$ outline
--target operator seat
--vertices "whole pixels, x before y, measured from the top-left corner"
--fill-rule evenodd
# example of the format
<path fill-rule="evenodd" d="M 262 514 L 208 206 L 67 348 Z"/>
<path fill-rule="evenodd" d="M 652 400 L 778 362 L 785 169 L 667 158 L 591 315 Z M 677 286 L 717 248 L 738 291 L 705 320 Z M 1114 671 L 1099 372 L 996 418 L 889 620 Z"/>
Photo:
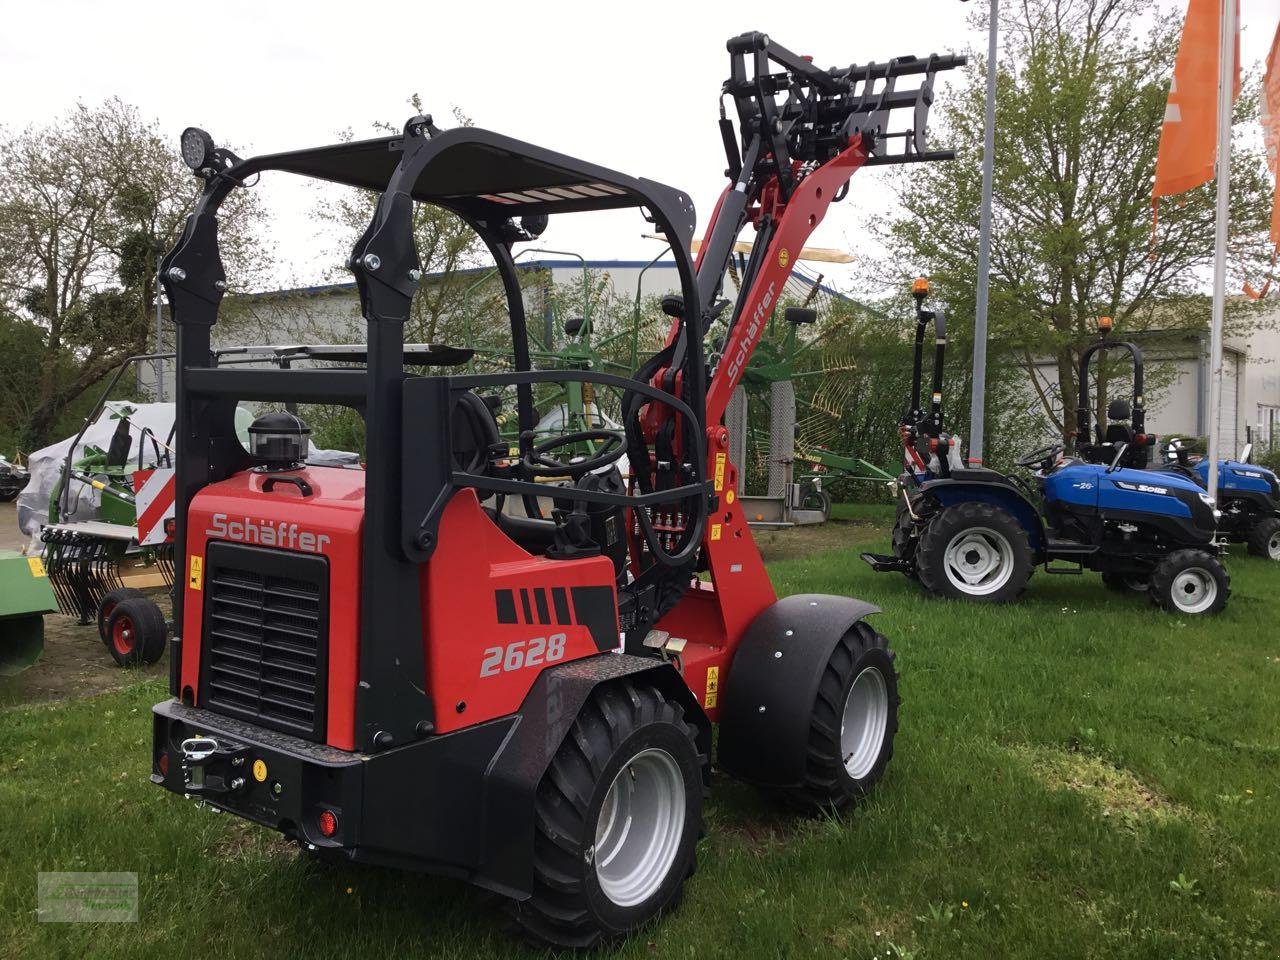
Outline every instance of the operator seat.
<path fill-rule="evenodd" d="M 1129 402 L 1122 398 L 1116 398 L 1109 403 L 1107 412 L 1108 424 L 1104 438 L 1104 442 L 1117 448 L 1124 443 L 1134 445 L 1135 437 L 1131 424 L 1132 410 Z"/>

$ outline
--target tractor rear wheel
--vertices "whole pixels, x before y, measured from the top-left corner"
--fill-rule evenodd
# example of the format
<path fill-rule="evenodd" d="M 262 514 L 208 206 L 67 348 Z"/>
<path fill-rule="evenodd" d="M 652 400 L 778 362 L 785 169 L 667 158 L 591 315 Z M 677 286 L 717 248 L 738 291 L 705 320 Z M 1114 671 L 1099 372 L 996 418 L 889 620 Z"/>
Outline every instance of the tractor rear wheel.
<path fill-rule="evenodd" d="M 1202 550 L 1184 549 L 1173 552 L 1160 561 L 1152 573 L 1149 590 L 1152 601 L 1164 610 L 1185 615 L 1209 615 L 1223 610 L 1230 592 L 1227 572 L 1217 558 Z"/>
<path fill-rule="evenodd" d="M 1250 554 L 1267 558 L 1273 560 L 1280 560 L 1280 519 L 1273 517 L 1267 517 L 1249 527 L 1247 541 L 1247 549 Z"/>
<path fill-rule="evenodd" d="M 1019 521 L 1005 509 L 989 503 L 970 501 L 946 507 L 932 517 L 920 536 L 917 551 L 917 569 L 921 583 L 933 595 L 995 603 L 1013 601 L 1024 591 L 1032 573 L 1032 558 L 1027 533 Z"/>
<path fill-rule="evenodd" d="M 811 718 L 803 782 L 781 794 L 786 802 L 808 812 L 838 810 L 863 799 L 882 778 L 893 753 L 894 740 L 898 727 L 898 677 L 887 639 L 862 620 L 849 629 L 837 643 L 824 670 Z"/>
<path fill-rule="evenodd" d="M 1123 574 L 1115 572 L 1104 572 L 1101 576 L 1104 585 L 1113 590 L 1124 593 L 1147 593 L 1149 589 L 1149 577 L 1132 574 Z"/>
<path fill-rule="evenodd" d="M 119 603 L 126 599 L 139 598 L 146 596 L 141 590 L 129 587 L 114 588 L 104 595 L 98 607 L 97 614 L 97 622 L 99 634 L 104 644 L 110 644 L 109 635 L 107 629 L 108 620 L 112 612 Z"/>
<path fill-rule="evenodd" d="M 116 605 L 107 620 L 107 647 L 116 663 L 124 668 L 157 662 L 164 653 L 167 629 L 165 619 L 159 606 L 145 597 L 126 598 Z"/>
<path fill-rule="evenodd" d="M 892 533 L 892 551 L 895 558 L 905 561 L 909 565 L 902 570 L 909 579 L 918 579 L 915 561 L 918 547 L 918 541 L 915 533 L 913 516 L 900 501 Z"/>
<path fill-rule="evenodd" d="M 535 804 L 534 883 L 531 898 L 510 903 L 511 919 L 529 938 L 543 945 L 581 948 L 616 939 L 679 903 L 685 879 L 694 872 L 697 842 L 702 832 L 703 773 L 709 758 L 699 753 L 695 728 L 685 720 L 683 708 L 653 687 L 624 680 L 599 687 L 583 707 L 537 789 Z"/>

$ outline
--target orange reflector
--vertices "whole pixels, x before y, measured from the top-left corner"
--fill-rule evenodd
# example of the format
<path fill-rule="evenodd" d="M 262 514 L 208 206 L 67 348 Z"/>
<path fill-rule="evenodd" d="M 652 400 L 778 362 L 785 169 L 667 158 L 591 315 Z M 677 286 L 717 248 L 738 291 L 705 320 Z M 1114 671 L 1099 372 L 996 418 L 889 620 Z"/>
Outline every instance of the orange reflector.
<path fill-rule="evenodd" d="M 928 294 L 929 290 L 929 279 L 922 277 L 915 279 L 912 284 L 912 295 L 918 295 Z"/>
<path fill-rule="evenodd" d="M 1113 329 L 1114 323 L 1113 318 L 1109 316 L 1100 316 L 1097 320 L 1097 327 L 1100 333 L 1105 333 L 1109 332 Z"/>
<path fill-rule="evenodd" d="M 166 779 L 168 775 L 169 765 L 169 759 L 167 751 L 161 753 L 156 764 L 158 774 Z"/>
<path fill-rule="evenodd" d="M 322 810 L 318 817 L 318 827 L 322 835 L 326 837 L 331 837 L 336 834 L 338 827 L 338 822 L 335 814 L 329 810 Z"/>

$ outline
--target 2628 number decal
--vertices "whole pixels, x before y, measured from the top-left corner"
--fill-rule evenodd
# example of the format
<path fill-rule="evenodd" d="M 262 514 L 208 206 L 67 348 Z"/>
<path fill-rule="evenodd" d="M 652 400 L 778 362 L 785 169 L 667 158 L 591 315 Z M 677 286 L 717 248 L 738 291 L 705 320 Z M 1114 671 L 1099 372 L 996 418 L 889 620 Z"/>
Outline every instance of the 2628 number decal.
<path fill-rule="evenodd" d="M 546 637 L 515 641 L 505 646 L 496 646 L 485 649 L 480 671 L 480 677 L 493 676 L 503 672 L 514 671 L 560 660 L 564 655 L 567 636 L 563 633 L 557 633 Z"/>

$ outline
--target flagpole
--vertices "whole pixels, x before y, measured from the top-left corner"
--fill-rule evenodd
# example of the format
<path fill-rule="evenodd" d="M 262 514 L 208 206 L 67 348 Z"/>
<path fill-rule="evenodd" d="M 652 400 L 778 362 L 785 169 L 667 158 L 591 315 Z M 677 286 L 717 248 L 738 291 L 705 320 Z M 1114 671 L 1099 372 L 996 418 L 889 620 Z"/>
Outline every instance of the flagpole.
<path fill-rule="evenodd" d="M 1223 373 L 1222 348 L 1226 277 L 1226 250 L 1228 237 L 1231 129 L 1235 70 L 1234 59 L 1236 24 L 1236 0 L 1221 0 L 1217 130 L 1217 168 L 1213 299 L 1210 338 L 1210 370 L 1208 466 L 1207 494 L 1216 504 L 1218 485 L 1220 400 Z"/>

